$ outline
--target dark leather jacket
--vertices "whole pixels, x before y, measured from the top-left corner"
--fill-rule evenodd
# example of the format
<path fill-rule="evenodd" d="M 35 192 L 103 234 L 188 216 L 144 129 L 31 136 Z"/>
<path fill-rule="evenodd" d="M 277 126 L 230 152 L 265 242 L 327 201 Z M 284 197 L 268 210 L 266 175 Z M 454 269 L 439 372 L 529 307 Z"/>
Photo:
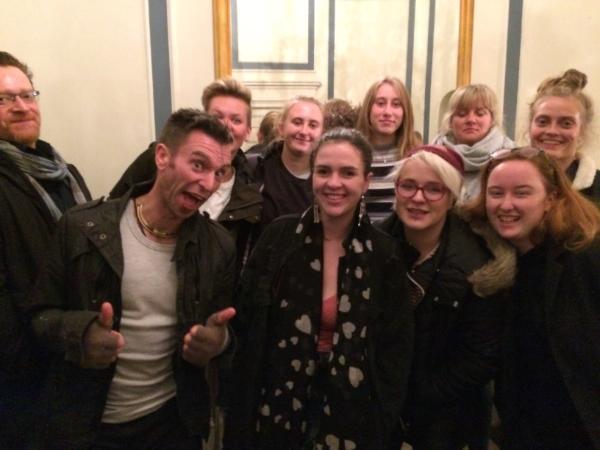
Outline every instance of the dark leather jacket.
<path fill-rule="evenodd" d="M 128 201 L 146 191 L 148 186 L 140 185 L 121 198 L 106 202 L 98 200 L 73 209 L 63 217 L 46 267 L 33 291 L 29 307 L 33 328 L 40 343 L 55 355 L 47 391 L 48 445 L 63 448 L 84 448 L 89 445 L 100 422 L 114 370 L 114 364 L 108 369 L 85 369 L 80 367 L 82 338 L 88 325 L 97 315 L 102 302 L 111 301 L 115 312 L 114 329 L 119 330 L 121 310 L 121 279 L 123 271 L 123 259 L 119 223 Z M 230 305 L 235 281 L 235 246 L 225 229 L 198 213 L 183 222 L 174 254 L 177 273 L 177 347 L 172 362 L 177 391 L 177 400 L 181 418 L 191 434 L 207 436 L 210 412 L 209 390 L 203 370 L 184 361 L 181 354 L 183 337 L 192 325 L 205 322 L 210 314 Z M 226 354 L 218 359 L 227 359 Z"/>

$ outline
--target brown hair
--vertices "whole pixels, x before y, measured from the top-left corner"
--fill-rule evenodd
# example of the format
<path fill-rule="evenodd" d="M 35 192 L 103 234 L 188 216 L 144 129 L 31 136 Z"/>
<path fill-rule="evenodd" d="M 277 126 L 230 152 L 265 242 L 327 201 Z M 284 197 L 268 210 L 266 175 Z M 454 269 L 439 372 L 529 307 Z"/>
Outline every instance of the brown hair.
<path fill-rule="evenodd" d="M 341 99 L 329 99 L 324 106 L 324 131 L 326 131 L 337 127 L 354 128 L 357 120 L 357 110 L 348 101 Z"/>
<path fill-rule="evenodd" d="M 203 90 L 202 99 L 202 104 L 205 111 L 208 111 L 211 100 L 215 97 L 222 96 L 237 98 L 247 104 L 248 108 L 247 117 L 248 126 L 251 127 L 251 111 L 252 95 L 250 90 L 240 82 L 232 78 L 225 78 L 216 80 L 210 84 Z"/>
<path fill-rule="evenodd" d="M 180 109 L 171 114 L 161 132 L 158 142 L 167 146 L 172 152 L 176 152 L 181 144 L 192 131 L 201 131 L 222 145 L 231 144 L 233 140 L 232 136 L 227 127 L 221 123 L 218 119 L 198 109 L 187 108 Z"/>
<path fill-rule="evenodd" d="M 321 147 L 326 144 L 330 143 L 345 142 L 351 145 L 360 153 L 364 168 L 364 174 L 366 175 L 370 172 L 373 158 L 373 148 L 361 132 L 355 129 L 342 127 L 336 127 L 326 132 L 321 136 L 317 145 L 314 150 L 310 155 L 310 163 L 311 171 L 314 171 L 314 162 Z"/>
<path fill-rule="evenodd" d="M 0 66 L 4 67 L 8 67 L 10 66 L 15 67 L 22 71 L 28 78 L 33 86 L 33 80 L 32 82 L 33 75 L 31 71 L 27 65 L 19 60 L 11 54 L 4 51 L 0 51 Z"/>
<path fill-rule="evenodd" d="M 277 125 L 279 122 L 281 113 L 278 111 L 270 111 L 266 113 L 261 121 L 258 132 L 259 142 L 261 144 L 267 145 L 274 140 L 279 136 Z"/>
<path fill-rule="evenodd" d="M 386 77 L 371 85 L 366 94 L 359 110 L 356 127 L 372 142 L 373 130 L 370 120 L 370 115 L 372 107 L 376 99 L 376 94 L 379 87 L 385 83 L 391 85 L 397 92 L 401 102 L 404 113 L 402 124 L 396 132 L 396 137 L 395 144 L 397 148 L 397 155 L 400 159 L 405 152 L 419 144 L 414 132 L 414 118 L 412 105 L 409 94 L 401 81 L 395 77 Z"/>
<path fill-rule="evenodd" d="M 481 192 L 473 202 L 467 205 L 463 209 L 468 218 L 487 221 L 486 202 L 487 183 L 491 172 L 500 164 L 507 161 L 522 160 L 530 162 L 540 173 L 547 192 L 554 196 L 554 201 L 543 219 L 532 232 L 530 239 L 534 245 L 538 245 L 546 239 L 550 239 L 570 250 L 575 251 L 583 249 L 590 245 L 600 231 L 600 211 L 597 206 L 573 188 L 570 181 L 554 160 L 546 155 L 543 151 L 534 149 L 530 147 L 520 147 L 512 150 L 510 154 L 500 159 L 492 159 L 483 172 L 481 178 Z M 526 149 L 536 154 L 530 157 L 524 156 L 518 152 Z"/>
<path fill-rule="evenodd" d="M 594 113 L 593 103 L 591 99 L 583 90 L 587 84 L 587 75 L 575 69 L 569 69 L 560 76 L 556 77 L 548 78 L 541 83 L 538 88 L 534 99 L 529 105 L 529 124 L 533 121 L 536 109 L 544 98 L 553 96 L 560 97 L 573 97 L 579 102 L 582 119 L 582 129 L 581 133 L 584 141 L 587 137 L 587 133 L 590 125 L 593 119 Z"/>

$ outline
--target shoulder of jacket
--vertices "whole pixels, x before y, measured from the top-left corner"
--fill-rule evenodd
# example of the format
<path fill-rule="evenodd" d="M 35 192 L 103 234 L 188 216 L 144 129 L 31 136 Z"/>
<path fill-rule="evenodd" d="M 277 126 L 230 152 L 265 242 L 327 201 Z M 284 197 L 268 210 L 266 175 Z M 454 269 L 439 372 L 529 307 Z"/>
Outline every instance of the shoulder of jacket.
<path fill-rule="evenodd" d="M 491 253 L 492 257 L 487 263 L 477 269 L 469 276 L 469 280 L 473 285 L 474 292 L 481 297 L 487 297 L 509 288 L 513 285 L 515 279 L 517 268 L 517 257 L 515 248 L 501 238 L 487 222 L 473 222 L 468 223 L 475 234 L 482 237 L 487 247 Z"/>
<path fill-rule="evenodd" d="M 217 243 L 223 247 L 230 247 L 235 248 L 235 244 L 231 235 L 227 229 L 222 225 L 216 221 L 211 219 L 206 215 L 200 214 L 202 215 L 198 219 L 200 223 L 204 223 L 207 231 L 210 235 L 212 241 L 212 238 L 216 239 Z"/>

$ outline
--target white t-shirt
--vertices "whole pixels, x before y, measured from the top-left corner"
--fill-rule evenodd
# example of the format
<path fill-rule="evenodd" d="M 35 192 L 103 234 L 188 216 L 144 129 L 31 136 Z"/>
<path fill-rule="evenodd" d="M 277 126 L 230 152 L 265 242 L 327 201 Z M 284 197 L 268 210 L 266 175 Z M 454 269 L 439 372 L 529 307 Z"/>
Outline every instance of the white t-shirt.
<path fill-rule="evenodd" d="M 125 340 L 125 345 L 117 361 L 115 373 L 109 391 L 102 420 L 106 423 L 123 423 L 142 417 L 157 410 L 176 395 L 176 387 L 173 376 L 172 358 L 176 348 L 176 295 L 177 285 L 176 266 L 173 260 L 175 244 L 161 244 L 148 239 L 142 232 L 137 222 L 134 203 L 130 201 L 120 223 L 124 262 L 124 269 L 121 289 L 122 303 L 122 315 L 120 331 Z"/>

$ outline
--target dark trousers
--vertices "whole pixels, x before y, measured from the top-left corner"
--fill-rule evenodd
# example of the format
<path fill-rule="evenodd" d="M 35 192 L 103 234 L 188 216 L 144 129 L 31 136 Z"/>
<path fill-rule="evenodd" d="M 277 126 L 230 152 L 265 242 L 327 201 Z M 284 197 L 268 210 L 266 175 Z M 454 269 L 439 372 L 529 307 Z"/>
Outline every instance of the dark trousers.
<path fill-rule="evenodd" d="M 202 439 L 198 436 L 189 436 L 188 432 L 181 420 L 178 412 L 176 399 L 174 397 L 158 410 L 145 416 L 129 422 L 117 424 L 101 424 L 97 437 L 92 446 L 92 450 L 115 450 L 120 449 L 127 450 L 131 449 L 142 450 L 200 450 L 202 446 Z"/>

